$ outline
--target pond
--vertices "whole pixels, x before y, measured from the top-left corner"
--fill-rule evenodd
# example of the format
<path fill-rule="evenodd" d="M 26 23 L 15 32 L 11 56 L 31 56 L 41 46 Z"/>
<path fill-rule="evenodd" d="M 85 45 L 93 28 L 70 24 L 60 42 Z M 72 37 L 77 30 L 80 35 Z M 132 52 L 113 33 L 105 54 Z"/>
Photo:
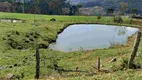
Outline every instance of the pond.
<path fill-rule="evenodd" d="M 8 18 L 2 18 L 1 17 L 0 22 L 4 22 L 17 23 L 17 22 L 22 23 L 24 21 L 19 19 L 14 19 L 10 18 L 12 19 Z"/>
<path fill-rule="evenodd" d="M 97 24 L 74 24 L 76 25 L 71 25 L 66 28 L 63 32 L 58 35 L 58 39 L 57 37 L 56 43 L 53 43 L 49 45 L 49 48 L 55 50 L 64 52 L 81 51 L 87 50 L 100 49 L 107 48 L 118 45 L 126 44 L 127 42 L 128 37 L 131 36 L 137 32 L 139 30 L 136 28 L 134 28 L 122 26 L 103 25 Z"/>

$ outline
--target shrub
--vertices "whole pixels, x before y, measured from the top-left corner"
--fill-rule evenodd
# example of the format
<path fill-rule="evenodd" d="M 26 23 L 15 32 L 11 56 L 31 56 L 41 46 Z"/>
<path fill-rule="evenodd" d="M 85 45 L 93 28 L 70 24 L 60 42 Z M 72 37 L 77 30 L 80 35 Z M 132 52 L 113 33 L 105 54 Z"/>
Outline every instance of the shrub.
<path fill-rule="evenodd" d="M 50 21 L 55 22 L 56 20 L 57 19 L 54 18 L 50 19 Z"/>
<path fill-rule="evenodd" d="M 121 17 L 119 16 L 114 16 L 114 20 L 112 20 L 116 23 L 122 23 L 123 21 Z"/>
<path fill-rule="evenodd" d="M 101 16 L 98 16 L 97 18 L 98 22 L 101 18 Z"/>

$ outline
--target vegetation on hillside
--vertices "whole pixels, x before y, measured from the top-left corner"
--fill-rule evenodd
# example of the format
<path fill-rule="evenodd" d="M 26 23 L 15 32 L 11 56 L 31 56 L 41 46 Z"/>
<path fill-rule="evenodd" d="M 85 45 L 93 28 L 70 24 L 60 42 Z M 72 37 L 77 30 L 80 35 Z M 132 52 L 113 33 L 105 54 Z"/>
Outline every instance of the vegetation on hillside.
<path fill-rule="evenodd" d="M 56 14 L 60 15 L 63 14 L 62 8 L 68 7 L 70 5 L 64 1 L 66 0 L 1 0 L 0 3 L 1 4 L 0 7 L 1 7 L 0 11 L 12 12 L 23 13 L 27 13 L 42 14 Z"/>
<path fill-rule="evenodd" d="M 141 7 L 142 7 L 141 3 L 142 5 L 142 1 L 140 0 L 87 0 L 81 1 L 83 0 L 77 0 L 77 3 L 75 4 L 80 4 L 84 7 L 91 7 L 98 6 L 102 7 L 106 10 L 109 8 L 116 8 L 114 9 L 119 10 L 120 6 L 119 3 L 123 2 L 128 3 L 129 6 L 128 7 L 127 11 L 125 12 L 130 13 L 131 13 L 132 8 L 133 9 L 137 9 L 137 13 L 141 13 L 142 11 Z M 75 0 L 71 0 L 69 1 L 73 1 Z"/>
<path fill-rule="evenodd" d="M 89 13 L 92 14 L 97 15 L 102 12 L 104 16 L 104 12 L 107 12 L 108 9 L 113 8 L 116 12 L 122 10 L 122 9 L 121 5 L 125 3 L 127 4 L 127 7 L 125 11 L 123 12 L 130 13 L 128 14 L 133 13 L 134 9 L 136 14 L 140 14 L 142 12 L 141 5 L 142 4 L 141 0 L 136 0 L 138 1 L 132 0 L 86 0 L 88 1 L 77 0 L 75 1 L 79 1 L 74 3 L 77 3 L 78 4 L 73 4 L 75 0 L 1 0 L 0 3 L 0 11 L 6 12 L 10 12 L 25 13 L 41 14 L 58 15 L 81 15 L 79 8 L 80 9 L 81 7 L 81 10 L 85 8 L 90 8 L 90 7 L 94 10 L 90 10 Z M 122 14 L 120 15 L 125 15 L 123 14 Z"/>

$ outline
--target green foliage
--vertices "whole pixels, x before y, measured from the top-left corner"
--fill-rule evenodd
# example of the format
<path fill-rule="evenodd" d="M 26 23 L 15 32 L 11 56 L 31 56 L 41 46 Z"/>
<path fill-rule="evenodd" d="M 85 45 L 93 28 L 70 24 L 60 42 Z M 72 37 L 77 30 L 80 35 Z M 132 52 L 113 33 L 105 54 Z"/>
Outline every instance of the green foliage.
<path fill-rule="evenodd" d="M 132 14 L 136 14 L 137 13 L 137 9 L 133 8 L 131 11 Z"/>
<path fill-rule="evenodd" d="M 99 16 L 97 17 L 98 21 L 101 19 L 101 16 Z"/>
<path fill-rule="evenodd" d="M 121 17 L 122 16 L 114 16 L 114 22 L 117 23 L 122 23 L 123 21 Z"/>
<path fill-rule="evenodd" d="M 113 15 L 113 14 L 115 10 L 116 9 L 110 8 L 107 9 L 107 14 L 112 15 Z"/>
<path fill-rule="evenodd" d="M 60 15 L 63 14 L 62 9 L 62 8 L 67 7 L 68 7 L 69 4 L 66 3 L 65 0 L 35 0 L 37 1 L 33 0 L 28 1 L 30 0 L 22 0 L 24 1 L 18 0 L 19 1 L 13 0 L 1 0 L 0 3 L 5 4 L 2 2 L 7 2 L 7 5 L 0 5 L 2 8 L 5 8 L 0 10 L 0 11 L 9 12 L 25 13 L 31 13 L 40 14 L 38 13 L 43 14 L 56 14 Z"/>

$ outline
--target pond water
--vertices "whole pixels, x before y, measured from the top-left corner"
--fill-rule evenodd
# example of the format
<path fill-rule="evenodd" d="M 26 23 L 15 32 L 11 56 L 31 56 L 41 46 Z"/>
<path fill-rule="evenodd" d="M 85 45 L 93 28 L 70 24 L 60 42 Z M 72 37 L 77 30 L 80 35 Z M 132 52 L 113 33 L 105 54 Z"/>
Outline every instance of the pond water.
<path fill-rule="evenodd" d="M 114 26 L 108 25 L 92 24 L 78 24 L 74 25 L 71 25 L 66 28 L 63 32 L 59 34 L 57 39 L 56 42 L 57 43 L 53 43 L 49 45 L 49 48 L 55 50 L 65 52 L 80 51 L 97 49 L 110 48 L 108 47 L 119 45 L 126 44 L 127 42 L 128 37 L 131 36 L 137 32 L 139 30 L 136 28 L 134 28 L 122 26 Z"/>
<path fill-rule="evenodd" d="M 22 20 L 10 19 L 0 19 L 0 22 L 6 22 L 15 23 L 19 22 L 22 23 L 24 21 Z"/>

